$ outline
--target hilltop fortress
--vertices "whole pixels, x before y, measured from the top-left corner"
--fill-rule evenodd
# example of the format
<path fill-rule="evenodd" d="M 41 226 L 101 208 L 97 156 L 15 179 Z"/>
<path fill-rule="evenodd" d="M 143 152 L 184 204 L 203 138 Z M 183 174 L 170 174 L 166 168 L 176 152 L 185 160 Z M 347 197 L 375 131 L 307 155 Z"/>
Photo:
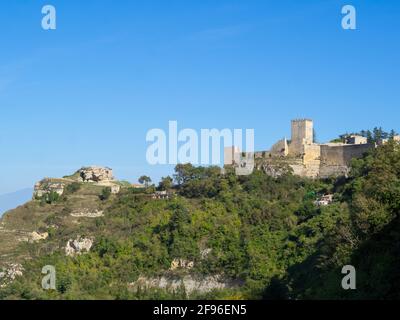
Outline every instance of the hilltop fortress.
<path fill-rule="evenodd" d="M 322 144 L 314 142 L 314 136 L 313 121 L 309 119 L 297 119 L 291 121 L 291 140 L 283 139 L 275 143 L 269 151 L 259 152 L 255 152 L 254 156 L 256 168 L 262 169 L 268 174 L 275 175 L 279 175 L 280 169 L 284 166 L 290 166 L 294 174 L 305 177 L 318 178 L 324 178 L 334 176 L 347 175 L 351 159 L 360 157 L 371 148 L 375 148 L 375 143 L 368 143 L 367 138 L 361 136 L 353 135 L 347 138 L 345 143 L 326 143 Z M 238 166 L 236 159 L 240 158 L 241 151 L 236 147 L 229 147 L 224 149 L 224 165 Z"/>

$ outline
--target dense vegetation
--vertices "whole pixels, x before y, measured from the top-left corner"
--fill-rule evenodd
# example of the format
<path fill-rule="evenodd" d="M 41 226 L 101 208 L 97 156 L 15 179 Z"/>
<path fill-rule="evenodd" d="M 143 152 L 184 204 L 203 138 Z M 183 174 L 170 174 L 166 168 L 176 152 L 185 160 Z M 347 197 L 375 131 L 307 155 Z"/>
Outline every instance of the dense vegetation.
<path fill-rule="evenodd" d="M 173 184 L 169 177 L 163 179 L 159 189 L 175 192 L 177 196 L 166 200 L 154 200 L 142 191 L 127 188 L 117 196 L 110 196 L 106 190 L 102 201 L 108 204 L 104 217 L 96 218 L 89 226 L 76 230 L 77 234 L 96 234 L 95 245 L 90 253 L 75 257 L 66 257 L 62 249 L 39 243 L 28 245 L 32 259 L 24 264 L 25 272 L 10 285 L 0 290 L 0 298 L 49 299 L 127 299 L 186 298 L 184 291 L 174 294 L 156 290 L 132 291 L 127 284 L 133 282 L 141 275 L 155 276 L 167 272 L 174 258 L 184 258 L 195 262 L 195 267 L 189 272 L 199 274 L 222 274 L 232 279 L 242 279 L 241 288 L 210 293 L 202 298 L 307 299 L 367 299 L 400 298 L 400 224 L 399 220 L 400 198 L 400 149 L 398 144 L 391 142 L 374 150 L 361 159 L 354 160 L 349 178 L 313 180 L 296 177 L 289 173 L 277 178 L 272 178 L 257 170 L 250 176 L 237 176 L 229 170 L 222 176 L 218 168 L 204 168 L 187 165 L 177 165 Z M 55 266 L 57 271 L 57 291 L 45 291 L 41 289 L 41 267 L 49 264 Z M 341 288 L 342 267 L 348 264 L 355 266 L 357 271 L 357 291 L 346 291 Z M 334 193 L 334 202 L 327 206 L 318 207 L 314 203 L 317 197 L 329 193 Z M 71 236 L 72 232 L 58 228 L 51 233 L 48 242 Z M 212 249 L 206 259 L 201 258 L 202 251 L 207 248 Z M 141 179 L 148 185 L 149 179 Z"/>

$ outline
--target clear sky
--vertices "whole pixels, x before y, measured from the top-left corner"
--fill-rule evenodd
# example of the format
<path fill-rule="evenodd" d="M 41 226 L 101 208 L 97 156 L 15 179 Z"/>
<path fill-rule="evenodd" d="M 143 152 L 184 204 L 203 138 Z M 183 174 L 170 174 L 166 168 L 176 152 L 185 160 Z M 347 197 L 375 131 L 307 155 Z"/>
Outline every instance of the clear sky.
<path fill-rule="evenodd" d="M 290 136 L 290 122 L 291 118 L 306 117 L 314 119 L 318 140 L 325 141 L 345 132 L 371 128 L 376 125 L 399 131 L 400 21 L 400 2 L 392 0 L 337 1 L 333 0 L 192 0 L 124 0 L 52 0 L 42 1 L 15 0 L 0 2 L 0 194 L 29 187 L 45 176 L 59 177 L 73 172 L 84 165 L 98 164 L 112 167 L 118 178 L 136 181 L 139 175 L 147 174 L 156 179 L 171 172 L 171 166 L 149 166 L 146 161 L 146 132 L 153 128 L 167 129 L 169 120 L 177 120 L 180 129 L 187 128 L 254 128 L 256 149 L 263 150 L 284 136 Z M 41 27 L 42 5 L 53 4 L 57 10 L 57 31 L 44 31 Z M 342 30 L 341 25 L 341 7 L 350 3 L 357 8 L 357 30 Z"/>

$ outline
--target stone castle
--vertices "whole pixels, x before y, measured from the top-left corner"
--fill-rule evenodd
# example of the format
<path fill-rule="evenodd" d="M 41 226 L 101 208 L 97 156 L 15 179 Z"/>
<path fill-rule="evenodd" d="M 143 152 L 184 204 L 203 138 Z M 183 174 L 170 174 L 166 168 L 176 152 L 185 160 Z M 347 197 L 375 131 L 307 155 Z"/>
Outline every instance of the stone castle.
<path fill-rule="evenodd" d="M 297 119 L 291 121 L 291 140 L 283 139 L 275 143 L 269 151 L 259 152 L 254 153 L 255 162 L 257 167 L 261 167 L 265 172 L 274 175 L 279 175 L 279 169 L 276 168 L 283 165 L 291 167 L 295 175 L 313 178 L 324 178 L 334 176 L 347 175 L 351 159 L 360 157 L 371 148 L 375 148 L 375 143 L 368 143 L 367 138 L 360 136 L 354 135 L 347 137 L 346 141 L 342 143 L 326 143 L 322 144 L 314 142 L 314 134 L 313 121 L 309 119 Z M 241 152 L 238 147 L 229 147 L 224 149 L 224 165 L 233 166 L 238 165 L 236 159 L 241 158 Z"/>

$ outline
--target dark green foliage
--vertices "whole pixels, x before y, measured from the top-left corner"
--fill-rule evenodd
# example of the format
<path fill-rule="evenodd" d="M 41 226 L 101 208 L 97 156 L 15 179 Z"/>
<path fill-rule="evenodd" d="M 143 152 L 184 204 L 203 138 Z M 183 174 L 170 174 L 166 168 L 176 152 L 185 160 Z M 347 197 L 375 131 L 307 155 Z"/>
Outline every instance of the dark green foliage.
<path fill-rule="evenodd" d="M 67 185 L 65 189 L 65 191 L 67 194 L 71 194 L 76 192 L 81 188 L 81 184 L 77 182 L 73 182 L 73 183 Z"/>
<path fill-rule="evenodd" d="M 398 134 L 393 130 L 393 129 L 389 132 L 384 131 L 381 127 L 375 127 L 372 131 L 370 130 L 362 130 L 358 132 L 352 133 L 346 133 L 339 136 L 340 137 L 331 141 L 332 142 L 345 142 L 346 138 L 350 136 L 351 135 L 358 135 L 367 138 L 368 143 L 374 143 L 378 142 L 382 139 L 393 139 L 393 137 Z"/>
<path fill-rule="evenodd" d="M 51 192 L 44 194 L 40 199 L 42 204 L 52 204 L 59 201 L 60 200 L 60 196 L 57 192 L 51 191 Z"/>
<path fill-rule="evenodd" d="M 169 176 L 165 177 L 163 177 L 160 182 L 157 190 L 164 191 L 171 189 L 173 185 L 173 179 Z"/>
<path fill-rule="evenodd" d="M 146 188 L 148 187 L 151 182 L 152 181 L 150 177 L 146 176 L 141 176 L 138 181 L 139 181 L 140 184 L 144 184 Z"/>
<path fill-rule="evenodd" d="M 103 188 L 101 193 L 99 197 L 102 201 L 108 200 L 110 198 L 111 194 L 111 189 L 110 187 L 107 187 Z"/>

